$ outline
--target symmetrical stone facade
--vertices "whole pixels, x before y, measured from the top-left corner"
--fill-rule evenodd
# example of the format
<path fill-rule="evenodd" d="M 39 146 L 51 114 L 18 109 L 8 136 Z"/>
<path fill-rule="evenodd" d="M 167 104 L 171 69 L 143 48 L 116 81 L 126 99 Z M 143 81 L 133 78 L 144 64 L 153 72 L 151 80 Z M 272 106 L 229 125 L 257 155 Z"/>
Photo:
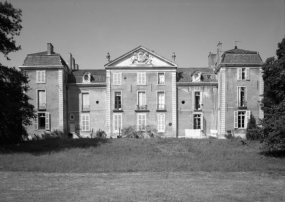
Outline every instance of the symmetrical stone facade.
<path fill-rule="evenodd" d="M 73 134 L 73 137 L 88 137 L 94 135 L 99 129 L 105 131 L 108 137 L 116 137 L 121 134 L 121 130 L 126 127 L 132 126 L 137 130 L 145 131 L 150 128 L 163 137 L 204 138 L 211 136 L 222 138 L 229 132 L 240 136 L 244 136 L 249 116 L 253 114 L 256 118 L 263 118 L 263 113 L 260 106 L 263 92 L 263 83 L 261 67 L 262 61 L 257 52 L 243 50 L 236 48 L 222 53 L 219 42 L 217 54 L 209 54 L 209 67 L 193 68 L 178 68 L 176 63 L 167 59 L 144 47 L 140 46 L 117 58 L 107 63 L 103 69 L 79 69 L 70 53 L 69 65 L 67 65 L 60 55 L 53 51 L 53 46 L 49 43 L 47 51 L 28 55 L 20 69 L 26 72 L 30 81 L 31 90 L 27 94 L 32 98 L 31 103 L 35 105 L 38 116 L 33 125 L 27 127 L 29 134 L 41 134 L 50 132 L 56 129 L 62 131 L 66 134 Z"/>

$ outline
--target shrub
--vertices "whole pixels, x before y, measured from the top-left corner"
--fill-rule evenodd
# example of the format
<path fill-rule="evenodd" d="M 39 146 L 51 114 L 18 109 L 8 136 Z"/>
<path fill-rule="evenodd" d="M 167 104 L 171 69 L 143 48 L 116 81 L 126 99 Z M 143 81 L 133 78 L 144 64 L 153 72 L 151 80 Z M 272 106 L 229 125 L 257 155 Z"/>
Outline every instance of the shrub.
<path fill-rule="evenodd" d="M 122 128 L 121 132 L 121 136 L 123 137 L 130 138 L 143 138 L 141 139 L 148 138 L 156 138 L 161 136 L 157 134 L 157 130 L 155 126 L 147 125 L 145 129 L 146 130 L 137 130 L 137 126 L 133 125 L 135 126 L 129 126 Z"/>
<path fill-rule="evenodd" d="M 95 134 L 95 137 L 98 138 L 106 138 L 107 135 L 106 135 L 105 131 L 104 131 L 100 129 L 98 129 Z"/>
<path fill-rule="evenodd" d="M 261 128 L 257 126 L 255 117 L 251 114 L 247 127 L 246 134 L 246 139 L 249 140 L 262 140 L 260 139 L 264 136 L 262 136 L 262 132 Z"/>
<path fill-rule="evenodd" d="M 49 133 L 45 132 L 44 133 L 41 137 L 41 139 L 63 139 L 64 137 L 64 133 L 61 131 L 57 129 L 54 129 L 53 131 Z"/>

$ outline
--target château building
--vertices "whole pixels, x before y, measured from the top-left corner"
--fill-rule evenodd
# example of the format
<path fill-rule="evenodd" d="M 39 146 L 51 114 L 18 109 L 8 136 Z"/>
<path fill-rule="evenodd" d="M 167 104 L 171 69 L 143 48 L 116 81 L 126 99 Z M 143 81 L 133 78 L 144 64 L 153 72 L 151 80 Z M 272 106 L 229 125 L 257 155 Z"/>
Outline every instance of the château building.
<path fill-rule="evenodd" d="M 156 130 L 158 134 L 164 137 L 206 138 L 212 135 L 222 139 L 228 132 L 240 136 L 244 136 L 248 120 L 251 114 L 258 118 L 263 118 L 263 112 L 260 105 L 264 88 L 261 66 L 263 62 L 258 52 L 239 49 L 235 47 L 234 49 L 222 52 L 222 44 L 218 43 L 217 54 L 210 53 L 208 57 L 208 67 L 194 67 L 180 68 L 173 60 L 169 60 L 142 46 L 138 47 L 107 63 L 103 69 L 79 69 L 79 65 L 75 64 L 75 60 L 70 53 L 68 65 L 59 54 L 54 52 L 53 44 L 47 43 L 47 51 L 27 55 L 23 65 L 18 67 L 29 76 L 31 90 L 26 93 L 32 98 L 31 102 L 35 107 L 37 116 L 32 125 L 28 126 L 27 130 L 30 135 L 35 134 L 39 135 L 50 132 L 56 129 L 68 134 L 73 134 L 73 137 L 88 137 L 99 129 L 105 131 L 108 137 L 118 137 L 123 127 L 134 126 L 137 130 L 144 131 L 149 127 Z"/>

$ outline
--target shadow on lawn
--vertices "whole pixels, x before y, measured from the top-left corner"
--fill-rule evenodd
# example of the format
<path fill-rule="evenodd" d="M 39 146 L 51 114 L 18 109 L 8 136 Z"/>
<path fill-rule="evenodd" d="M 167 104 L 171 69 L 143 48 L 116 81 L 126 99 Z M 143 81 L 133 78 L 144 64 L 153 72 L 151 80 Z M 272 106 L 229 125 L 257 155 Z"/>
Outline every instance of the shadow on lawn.
<path fill-rule="evenodd" d="M 110 142 L 110 140 L 108 139 L 99 138 L 89 139 L 85 138 L 83 139 L 57 139 L 45 140 L 33 141 L 21 142 L 19 145 L 15 144 L 0 144 L 0 154 L 4 154 L 23 153 L 28 153 L 36 155 L 46 154 L 47 153 L 58 152 L 64 150 L 64 149 L 81 148 L 97 147 L 101 145 L 102 144 Z"/>
<path fill-rule="evenodd" d="M 261 152 L 262 155 L 270 157 L 281 158 L 285 158 L 285 150 L 276 150 L 272 151 L 265 151 Z"/>

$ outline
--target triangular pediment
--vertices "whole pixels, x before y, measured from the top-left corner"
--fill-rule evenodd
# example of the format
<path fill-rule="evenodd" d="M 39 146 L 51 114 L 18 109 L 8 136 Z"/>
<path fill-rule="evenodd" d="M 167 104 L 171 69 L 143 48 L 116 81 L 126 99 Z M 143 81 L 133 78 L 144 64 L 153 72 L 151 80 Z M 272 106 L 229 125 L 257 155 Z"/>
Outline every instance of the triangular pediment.
<path fill-rule="evenodd" d="M 170 61 L 163 57 L 141 46 L 140 46 L 135 49 L 111 61 L 107 64 L 106 63 L 105 67 L 177 67 L 177 66 L 174 62 Z"/>

